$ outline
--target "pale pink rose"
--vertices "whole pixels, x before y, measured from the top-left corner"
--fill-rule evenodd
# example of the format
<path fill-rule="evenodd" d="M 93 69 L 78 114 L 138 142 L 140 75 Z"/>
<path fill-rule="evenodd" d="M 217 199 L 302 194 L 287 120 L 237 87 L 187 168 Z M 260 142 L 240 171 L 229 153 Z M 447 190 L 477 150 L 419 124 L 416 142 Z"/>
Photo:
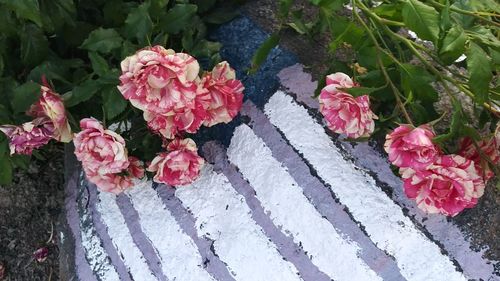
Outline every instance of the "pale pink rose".
<path fill-rule="evenodd" d="M 326 77 L 326 85 L 330 85 L 335 87 L 336 88 L 351 88 L 359 85 L 356 84 L 358 83 L 353 82 L 351 78 L 347 74 L 340 72 L 336 72 L 338 73 L 331 74 L 327 76 Z"/>
<path fill-rule="evenodd" d="M 47 117 L 51 120 L 53 124 L 55 129 L 55 133 L 53 137 L 55 140 L 63 142 L 70 142 L 72 139 L 72 135 L 71 130 L 66 114 L 66 112 L 63 101 L 60 95 L 54 92 L 49 86 L 45 78 L 43 78 L 45 86 L 41 86 L 41 95 L 38 101 L 29 108 L 27 114 L 34 117 Z"/>
<path fill-rule="evenodd" d="M 121 62 L 122 75 L 120 77 L 121 84 L 118 88 L 124 97 L 132 103 L 132 105 L 144 111 L 166 114 L 175 109 L 190 108 L 195 108 L 192 104 L 198 93 L 198 79 L 199 65 L 195 58 L 183 53 L 176 53 L 170 49 L 167 50 L 160 46 L 155 46 L 140 50 L 135 54 L 125 59 Z"/>
<path fill-rule="evenodd" d="M 482 158 L 473 141 L 468 137 L 462 139 L 460 143 L 460 149 L 458 153 L 459 155 L 471 160 L 475 163 L 475 167 L 478 174 L 482 176 L 485 182 L 492 178 L 494 175 L 493 171 L 491 170 L 489 162 L 485 159 Z M 496 165 L 499 163 L 500 159 L 499 143 L 497 143 L 496 138 L 492 137 L 493 138 L 478 141 L 477 144 L 480 149 L 486 158 L 487 156 L 491 162 Z"/>
<path fill-rule="evenodd" d="M 386 141 L 383 147 L 389 156 L 389 161 L 394 165 L 401 168 L 409 167 L 416 170 L 420 169 L 424 169 L 438 158 L 441 153 L 439 147 L 435 145 L 432 141 L 435 136 L 430 126 L 424 125 L 414 128 L 410 125 L 403 124 L 386 136 Z"/>
<path fill-rule="evenodd" d="M 131 187 L 134 185 L 134 180 L 139 179 L 144 177 L 144 169 L 141 162 L 137 158 L 133 157 L 129 157 L 128 159 L 130 163 L 126 170 L 119 173 L 106 174 L 102 175 L 89 171 L 89 173 L 85 172 L 89 181 L 93 183 L 102 191 L 107 192 L 111 192 L 115 194 L 118 194 Z"/>
<path fill-rule="evenodd" d="M 34 149 L 37 149 L 48 143 L 53 137 L 55 133 L 55 129 L 52 122 L 47 117 L 40 117 L 42 118 L 37 118 L 30 122 L 26 122 L 19 126 L 7 125 L 0 126 L 0 130 L 6 135 L 9 140 L 10 155 L 19 154 L 31 155 Z"/>
<path fill-rule="evenodd" d="M 74 137 L 75 154 L 78 159 L 86 171 L 92 174 L 97 174 L 101 175 L 119 173 L 127 168 L 129 165 L 128 155 L 124 139 L 119 135 L 113 131 L 104 129 L 101 123 L 95 119 L 91 118 L 85 118 L 80 121 L 80 125 L 83 130 Z"/>
<path fill-rule="evenodd" d="M 211 99 L 210 105 L 207 110 L 208 114 L 207 118 L 204 122 L 204 125 L 210 127 L 216 124 L 230 122 L 238 113 L 241 107 L 243 99 L 243 94 L 244 86 L 236 77 L 235 71 L 230 67 L 228 63 L 224 61 L 215 66 L 211 72 L 205 74 L 202 80 L 202 85 L 209 92 Z"/>
<path fill-rule="evenodd" d="M 403 168 L 400 170 L 404 183 L 405 194 L 411 199 L 416 200 L 418 207 L 428 213 L 439 213 L 450 216 L 454 216 L 466 208 L 471 208 L 476 205 L 478 199 L 483 195 L 485 186 L 484 182 L 475 170 L 473 161 L 464 158 L 458 155 L 443 155 L 425 169 L 421 170 L 415 170 L 411 168 Z"/>
<path fill-rule="evenodd" d="M 153 160 L 147 169 L 148 171 L 156 173 L 153 179 L 155 182 L 167 184 L 173 186 L 186 185 L 192 183 L 199 175 L 200 170 L 205 160 L 199 156 L 197 152 L 197 148 L 195 142 L 191 139 L 174 139 L 167 147 L 168 152 L 159 153 Z"/>

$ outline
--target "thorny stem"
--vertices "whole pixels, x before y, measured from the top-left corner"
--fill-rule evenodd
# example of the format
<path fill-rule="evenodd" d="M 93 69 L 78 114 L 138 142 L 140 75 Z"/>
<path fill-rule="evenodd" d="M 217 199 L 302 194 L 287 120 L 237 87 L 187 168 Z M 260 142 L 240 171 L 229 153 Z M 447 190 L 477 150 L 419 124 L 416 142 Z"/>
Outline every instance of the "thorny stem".
<path fill-rule="evenodd" d="M 452 6 L 450 6 L 450 10 L 454 12 L 474 17 L 480 20 L 484 21 L 497 27 L 500 27 L 500 23 L 491 20 L 484 17 L 482 16 L 488 16 L 499 17 L 500 15 L 498 14 L 486 12 L 474 12 L 465 10 Z M 435 7 L 444 8 L 447 6 L 445 5 L 432 0 L 427 1 Z"/>
<path fill-rule="evenodd" d="M 386 32 L 392 37 L 396 39 L 406 45 L 412 52 L 433 74 L 437 76 L 440 81 L 445 89 L 445 91 L 453 101 L 455 98 L 452 94 L 448 86 L 444 80 L 445 80 L 456 86 L 467 95 L 472 98 L 474 98 L 474 94 L 469 90 L 464 87 L 463 83 L 459 81 L 448 76 L 444 75 L 425 59 L 422 55 L 416 48 L 417 47 L 422 50 L 426 48 L 425 47 L 415 43 L 389 29 L 389 28 L 380 21 L 381 18 L 369 10 L 363 3 L 359 2 L 359 0 L 354 0 L 359 4 L 359 8 L 367 15 L 379 23 Z M 495 115 L 499 115 L 500 113 L 487 103 L 484 103 L 483 106 Z M 362 22 L 363 25 L 368 32 L 371 33 L 366 25 Z"/>
<path fill-rule="evenodd" d="M 414 125 L 406 109 L 401 100 L 399 91 L 395 85 L 394 85 L 385 68 L 381 58 L 379 52 L 377 52 L 377 62 L 387 82 L 391 86 L 398 106 L 402 112 L 405 118 L 408 123 Z M 353 13 L 357 19 L 366 30 L 369 36 L 379 51 L 381 48 L 372 32 L 363 20 L 356 11 L 356 7 L 352 8 Z M 359 3 L 359 0 L 355 0 L 353 1 Z"/>

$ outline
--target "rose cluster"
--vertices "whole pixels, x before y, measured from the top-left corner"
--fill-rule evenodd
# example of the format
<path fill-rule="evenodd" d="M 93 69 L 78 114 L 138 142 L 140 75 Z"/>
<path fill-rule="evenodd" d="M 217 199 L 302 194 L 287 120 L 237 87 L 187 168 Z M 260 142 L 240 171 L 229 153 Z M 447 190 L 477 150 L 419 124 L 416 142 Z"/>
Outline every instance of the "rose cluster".
<path fill-rule="evenodd" d="M 44 77 L 40 92 L 40 97 L 38 101 L 30 107 L 26 114 L 34 118 L 32 121 L 24 123 L 20 125 L 4 125 L 0 126 L 0 130 L 6 135 L 9 141 L 10 154 L 20 154 L 31 155 L 34 149 L 37 149 L 48 143 L 52 139 L 63 142 L 70 142 L 72 138 L 71 129 L 69 125 L 63 101 L 60 95 L 53 91 L 48 84 Z"/>
<path fill-rule="evenodd" d="M 82 166 L 89 181 L 95 184 L 103 191 L 112 192 L 116 194 L 132 186 L 134 178 L 142 178 L 144 175 L 144 170 L 141 166 L 140 162 L 137 158 L 128 156 L 128 152 L 125 146 L 125 140 L 119 135 L 113 131 L 105 129 L 101 123 L 95 119 L 91 118 L 85 118 L 80 121 L 80 126 L 82 130 L 74 137 L 75 153 L 76 157 L 82 164 Z"/>
<path fill-rule="evenodd" d="M 229 123 L 238 113 L 242 104 L 244 87 L 236 77 L 235 71 L 225 62 L 218 63 L 211 72 L 206 72 L 199 76 L 200 66 L 195 58 L 185 53 L 177 53 L 159 46 L 155 46 L 139 50 L 133 55 L 124 59 L 121 63 L 122 72 L 118 89 L 131 104 L 142 111 L 148 128 L 162 138 L 167 151 L 158 153 L 145 170 L 154 173 L 153 181 L 174 186 L 189 184 L 197 178 L 204 161 L 197 153 L 197 146 L 191 138 L 182 138 L 186 133 L 195 134 L 202 125 L 209 127 L 221 123 Z M 81 131 L 76 134 L 71 132 L 63 101 L 60 95 L 54 92 L 43 77 L 40 99 L 26 112 L 35 119 L 18 126 L 12 125 L 2 125 L 0 129 L 8 137 L 11 154 L 30 154 L 47 143 L 52 139 L 63 142 L 74 141 L 76 158 L 81 162 L 87 178 L 100 189 L 107 192 L 119 193 L 133 185 L 135 179 L 143 178 L 145 174 L 144 166 L 138 158 L 129 155 L 124 138 L 114 131 L 107 129 L 95 118 L 85 118 L 80 121 Z"/>
<path fill-rule="evenodd" d="M 486 181 L 494 175 L 489 168 L 488 162 L 483 160 L 482 154 L 490 158 L 491 163 L 496 164 L 500 161 L 499 144 L 496 138 L 479 141 L 476 147 L 471 139 L 465 137 L 461 142 L 461 146 L 457 154 L 445 155 L 437 145 L 433 143 L 434 133 L 429 125 L 422 125 L 416 128 L 410 125 L 403 124 L 387 135 L 384 147 L 389 156 L 389 162 L 398 167 L 404 183 L 405 192 L 408 197 L 415 200 L 419 208 L 429 213 L 439 213 L 453 217 L 466 208 L 470 208 L 476 205 L 478 199 L 483 195 Z"/>
<path fill-rule="evenodd" d="M 215 66 L 211 72 L 206 72 L 199 78 L 200 67 L 196 59 L 186 53 L 177 53 L 170 49 L 166 49 L 160 46 L 144 48 L 122 61 L 121 66 L 122 74 L 120 78 L 121 83 L 118 87 L 124 98 L 130 101 L 133 106 L 143 111 L 143 116 L 150 130 L 163 138 L 165 142 L 170 142 L 167 146 L 167 152 L 162 152 L 157 155 L 147 169 L 151 172 L 155 172 L 154 181 L 171 185 L 183 185 L 191 183 L 199 174 L 200 169 L 204 162 L 202 158 L 198 156 L 196 145 L 192 139 L 184 139 L 180 138 L 186 133 L 195 134 L 202 125 L 209 127 L 221 123 L 229 123 L 238 113 L 242 104 L 244 87 L 240 81 L 236 79 L 235 71 L 231 68 L 227 62 L 222 62 Z"/>
<path fill-rule="evenodd" d="M 319 97 L 320 107 L 320 111 L 324 117 L 329 129 L 336 133 L 343 134 L 350 138 L 355 138 L 368 137 L 373 133 L 375 125 L 374 120 L 378 117 L 371 111 L 369 97 L 365 95 L 354 97 L 342 90 L 360 86 L 352 80 L 349 76 L 340 72 L 326 76 L 326 86 L 322 89 Z"/>

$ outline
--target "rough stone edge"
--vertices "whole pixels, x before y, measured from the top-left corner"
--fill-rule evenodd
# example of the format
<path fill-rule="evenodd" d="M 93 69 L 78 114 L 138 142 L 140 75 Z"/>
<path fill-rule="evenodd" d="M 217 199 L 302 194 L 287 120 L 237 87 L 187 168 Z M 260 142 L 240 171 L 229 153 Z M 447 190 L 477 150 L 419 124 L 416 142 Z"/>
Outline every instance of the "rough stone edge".
<path fill-rule="evenodd" d="M 75 240 L 68 224 L 66 209 L 63 205 L 56 227 L 57 233 L 59 233 L 57 244 L 59 248 L 59 270 L 60 280 L 68 281 L 79 280 L 76 273 L 75 256 Z M 76 159 L 73 153 L 74 148 L 72 144 L 66 144 L 64 151 L 64 190 L 70 179 L 74 174 L 77 168 Z"/>

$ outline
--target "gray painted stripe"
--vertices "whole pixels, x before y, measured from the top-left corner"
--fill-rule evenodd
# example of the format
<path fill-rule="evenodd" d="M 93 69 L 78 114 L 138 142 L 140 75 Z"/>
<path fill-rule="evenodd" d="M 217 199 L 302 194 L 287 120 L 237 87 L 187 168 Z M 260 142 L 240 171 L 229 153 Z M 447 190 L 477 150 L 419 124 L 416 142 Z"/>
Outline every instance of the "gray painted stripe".
<path fill-rule="evenodd" d="M 80 221 L 79 220 L 82 239 L 82 243 L 84 250 L 85 256 L 92 270 L 95 274 L 98 280 L 103 281 L 112 281 L 121 279 L 104 248 L 103 248 L 101 240 L 93 226 L 92 211 L 88 208 L 90 204 L 90 200 L 88 192 L 91 193 L 91 188 L 86 183 L 85 177 L 82 171 L 79 178 L 77 201 L 78 201 L 78 210 Z"/>
<path fill-rule="evenodd" d="M 247 204 L 252 211 L 251 216 L 256 223 L 260 226 L 266 235 L 278 248 L 279 253 L 287 260 L 295 266 L 304 280 L 324 281 L 331 280 L 326 274 L 322 272 L 312 263 L 310 259 L 301 247 L 293 242 L 293 238 L 282 233 L 273 223 L 271 219 L 262 206 L 260 202 L 255 196 L 255 191 L 237 170 L 235 166 L 230 164 L 227 158 L 225 149 L 214 142 L 209 142 L 203 146 L 204 155 L 210 163 L 214 163 L 214 170 L 222 172 L 228 179 L 235 190 L 244 197 Z"/>
<path fill-rule="evenodd" d="M 118 274 L 120 275 L 120 279 L 124 281 L 131 281 L 133 280 L 124 263 L 122 259 L 113 245 L 111 238 L 108 233 L 106 229 L 106 225 L 102 222 L 101 214 L 97 210 L 96 203 L 97 205 L 97 187 L 90 183 L 86 182 L 88 186 L 89 194 L 89 202 L 90 214 L 92 218 L 93 227 L 98 235 L 102 242 L 101 244 L 104 249 L 108 255 Z"/>
<path fill-rule="evenodd" d="M 213 241 L 211 241 L 205 237 L 199 237 L 195 227 L 195 219 L 192 214 L 182 206 L 182 202 L 175 196 L 175 189 L 165 185 L 153 185 L 164 204 L 174 217 L 182 229 L 194 242 L 197 246 L 202 258 L 205 268 L 216 280 L 232 281 L 236 280 L 231 275 L 228 270 L 225 263 L 220 260 L 213 248 Z"/>
<path fill-rule="evenodd" d="M 401 188 L 402 184 L 401 179 L 392 173 L 386 155 L 382 154 L 368 143 L 359 143 L 353 146 L 348 142 L 341 142 L 350 155 L 354 157 L 356 164 L 375 173 L 376 178 L 382 182 L 388 185 L 393 193 L 393 198 L 402 208 L 406 208 L 409 215 L 426 229 L 433 238 L 443 245 L 444 250 L 448 252 L 460 265 L 466 275 L 470 277 L 487 280 L 499 277 L 493 277 L 494 273 L 495 264 L 500 264 L 500 261 L 494 261 L 483 258 L 484 250 L 476 251 L 471 248 L 471 244 L 456 225 L 443 216 L 428 216 L 418 209 L 414 201 L 408 199 Z M 278 74 L 281 84 L 296 96 L 297 101 L 305 105 L 311 109 L 317 110 L 319 105 L 318 100 L 311 97 L 311 93 L 313 93 L 317 86 L 317 82 L 312 80 L 311 74 L 305 73 L 302 64 L 296 64 L 281 70 Z"/>
<path fill-rule="evenodd" d="M 291 146 L 287 144 L 280 134 L 270 122 L 265 114 L 256 108 L 254 104 L 246 100 L 240 114 L 250 117 L 251 121 L 249 123 L 256 135 L 263 139 L 267 146 L 271 149 L 273 156 L 287 168 L 290 174 L 294 179 L 303 189 L 304 194 L 318 211 L 322 215 L 338 230 L 360 245 L 361 249 L 360 257 L 385 280 L 406 280 L 399 271 L 397 265 L 393 259 L 377 247 L 352 219 L 346 211 L 345 206 L 337 202 L 338 200 L 333 196 L 331 192 L 317 177 L 312 175 L 310 170 L 303 160 Z"/>
<path fill-rule="evenodd" d="M 442 254 L 439 247 L 416 228 L 412 221 L 404 215 L 402 210 L 382 191 L 373 178 L 350 162 L 346 161 L 340 150 L 335 146 L 323 127 L 315 121 L 303 106 L 299 105 L 289 96 L 279 90 L 271 98 L 265 107 L 265 112 L 272 124 L 285 134 L 286 138 L 304 157 L 325 181 L 329 184 L 331 189 L 348 208 L 355 219 L 362 223 L 371 239 L 382 249 L 394 256 L 403 276 L 409 280 L 441 280 L 442 275 L 446 275 L 449 280 L 465 280 L 463 274 L 459 272 L 448 256 Z"/>
<path fill-rule="evenodd" d="M 77 200 L 76 196 L 77 190 L 78 173 L 76 172 L 70 176 L 65 189 L 65 205 L 68 224 L 69 226 L 75 241 L 75 264 L 78 278 L 83 281 L 97 281 L 97 279 L 93 273 L 88 262 L 87 262 L 82 244 L 81 234 L 79 222 L 79 218 L 77 208 Z"/>
<path fill-rule="evenodd" d="M 154 247 L 152 243 L 143 232 L 140 225 L 139 220 L 138 212 L 134 209 L 129 197 L 122 193 L 117 196 L 117 203 L 123 216 L 124 216 L 126 224 L 132 236 L 134 242 L 143 254 L 149 267 L 153 273 L 157 278 L 162 281 L 168 281 L 168 279 L 163 272 L 161 266 L 161 262 L 159 258 L 156 254 L 158 250 Z"/>

